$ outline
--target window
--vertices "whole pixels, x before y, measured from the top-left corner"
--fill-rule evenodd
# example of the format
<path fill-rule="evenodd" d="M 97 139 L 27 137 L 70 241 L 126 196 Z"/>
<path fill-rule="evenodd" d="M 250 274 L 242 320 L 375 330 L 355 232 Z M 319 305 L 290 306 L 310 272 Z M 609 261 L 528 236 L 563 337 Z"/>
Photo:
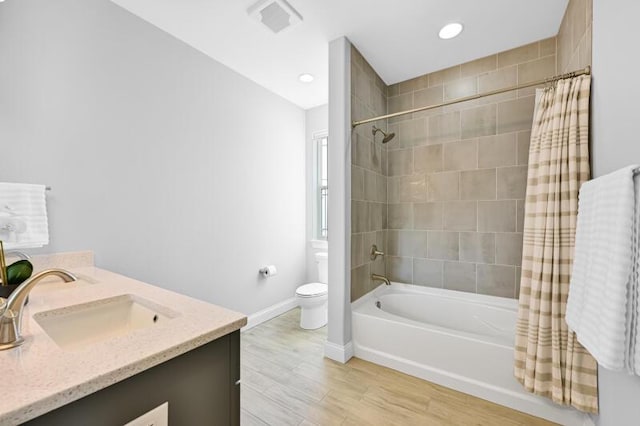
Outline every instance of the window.
<path fill-rule="evenodd" d="M 327 224 L 327 216 L 328 212 L 327 207 L 328 181 L 328 138 L 326 134 L 322 134 L 314 137 L 315 154 L 315 193 L 316 217 L 314 221 L 315 225 L 315 238 L 319 240 L 326 240 L 328 231 Z"/>

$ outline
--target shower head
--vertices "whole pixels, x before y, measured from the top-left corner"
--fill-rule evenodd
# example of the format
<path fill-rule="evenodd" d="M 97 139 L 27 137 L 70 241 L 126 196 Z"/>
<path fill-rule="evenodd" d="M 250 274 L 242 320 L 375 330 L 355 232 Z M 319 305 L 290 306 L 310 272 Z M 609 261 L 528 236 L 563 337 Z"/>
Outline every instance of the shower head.
<path fill-rule="evenodd" d="M 382 130 L 383 129 L 378 128 L 374 125 L 372 129 L 372 133 L 375 141 L 375 136 L 378 132 L 382 133 L 384 137 L 383 138 L 382 143 L 385 144 L 392 140 L 395 136 L 395 133 L 387 133 Z"/>

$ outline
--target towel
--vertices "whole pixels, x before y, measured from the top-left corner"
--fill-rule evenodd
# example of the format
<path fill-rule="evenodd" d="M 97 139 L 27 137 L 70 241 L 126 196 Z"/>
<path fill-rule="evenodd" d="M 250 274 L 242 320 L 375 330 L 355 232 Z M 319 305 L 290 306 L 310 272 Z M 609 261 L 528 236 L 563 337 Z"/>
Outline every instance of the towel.
<path fill-rule="evenodd" d="M 49 243 L 48 221 L 46 207 L 45 186 L 41 185 L 10 183 L 0 183 L 0 237 L 6 250 L 41 247 Z"/>
<path fill-rule="evenodd" d="M 637 282 L 634 264 L 637 257 L 638 230 L 636 188 L 634 184 L 636 164 L 585 183 L 580 187 L 573 267 L 566 310 L 566 323 L 576 334 L 578 340 L 594 357 L 601 366 L 612 370 L 627 370 L 634 373 L 637 312 Z"/>

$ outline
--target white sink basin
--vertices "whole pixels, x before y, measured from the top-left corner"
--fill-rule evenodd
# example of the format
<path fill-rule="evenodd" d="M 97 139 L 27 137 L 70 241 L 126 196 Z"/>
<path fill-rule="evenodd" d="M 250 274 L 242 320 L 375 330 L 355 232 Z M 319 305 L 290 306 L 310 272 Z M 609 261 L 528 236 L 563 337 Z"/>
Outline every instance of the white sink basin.
<path fill-rule="evenodd" d="M 38 313 L 33 316 L 35 320 L 58 346 L 66 350 L 77 350 L 95 343 L 120 337 L 141 329 L 157 326 L 174 318 L 177 314 L 167 308 L 150 301 L 134 295 L 127 294 L 91 302 Z"/>

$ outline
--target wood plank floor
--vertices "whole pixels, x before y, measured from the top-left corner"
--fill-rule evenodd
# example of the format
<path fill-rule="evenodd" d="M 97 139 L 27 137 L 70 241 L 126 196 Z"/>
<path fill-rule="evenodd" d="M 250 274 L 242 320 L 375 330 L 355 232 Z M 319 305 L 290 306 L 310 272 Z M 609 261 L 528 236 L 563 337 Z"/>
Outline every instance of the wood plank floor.
<path fill-rule="evenodd" d="M 326 327 L 312 332 L 299 329 L 299 310 L 295 309 L 242 334 L 241 340 L 241 422 L 245 426 L 260 425 L 438 425 L 551 425 L 552 423 L 455 391 L 355 358 L 345 365 L 323 358 L 323 346 L 326 336 Z"/>

